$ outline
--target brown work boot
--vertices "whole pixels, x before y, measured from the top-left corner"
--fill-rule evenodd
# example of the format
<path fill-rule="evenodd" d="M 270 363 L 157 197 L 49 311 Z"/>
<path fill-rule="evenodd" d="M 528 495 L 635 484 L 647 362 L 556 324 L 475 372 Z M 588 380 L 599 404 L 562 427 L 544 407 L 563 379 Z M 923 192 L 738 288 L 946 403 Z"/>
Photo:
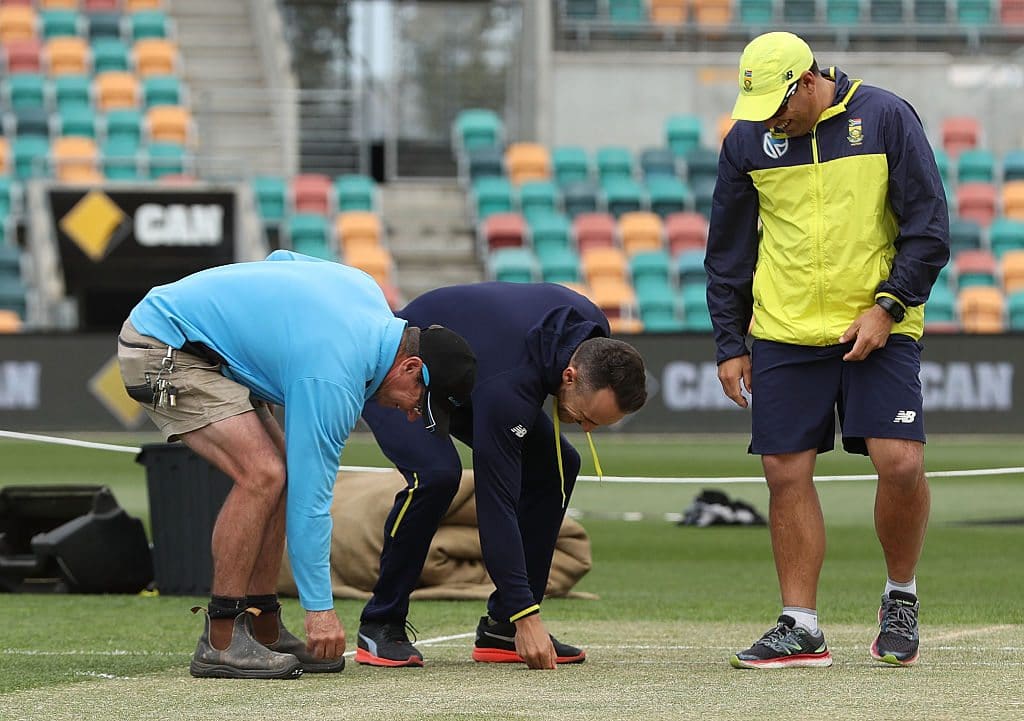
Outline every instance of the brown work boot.
<path fill-rule="evenodd" d="M 308 651 L 305 643 L 294 635 L 284 626 L 279 608 L 277 612 L 278 628 L 278 636 L 276 641 L 266 645 L 272 651 L 294 655 L 300 662 L 304 673 L 333 673 L 342 671 L 346 665 L 344 656 L 334 659 L 323 659 L 315 657 Z"/>
<path fill-rule="evenodd" d="M 256 609 L 248 609 L 234 619 L 230 645 L 224 650 L 215 649 L 210 640 L 211 621 L 209 615 L 205 615 L 205 629 L 199 640 L 190 665 L 191 676 L 199 678 L 271 679 L 290 679 L 299 677 L 304 670 L 298 658 L 289 653 L 280 653 L 269 649 L 258 642 L 253 635 L 252 617 L 260 612 Z M 206 610 L 198 606 L 191 609 L 193 613 Z"/>

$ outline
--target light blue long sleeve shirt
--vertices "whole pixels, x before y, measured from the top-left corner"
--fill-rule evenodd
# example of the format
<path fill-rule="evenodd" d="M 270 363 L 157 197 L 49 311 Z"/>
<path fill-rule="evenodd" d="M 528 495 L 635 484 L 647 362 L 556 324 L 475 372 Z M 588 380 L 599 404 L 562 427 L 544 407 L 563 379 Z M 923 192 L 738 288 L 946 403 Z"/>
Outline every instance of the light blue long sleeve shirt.
<path fill-rule="evenodd" d="M 250 389 L 256 396 L 284 407 L 287 462 L 287 543 L 289 556 L 302 607 L 313 612 L 334 607 L 330 577 L 331 505 L 340 456 L 365 402 L 375 394 L 396 357 L 406 321 L 394 317 L 378 285 L 370 276 L 354 268 L 279 249 L 264 261 L 234 264 L 205 270 L 173 283 L 153 288 L 128 316 L 138 331 L 179 349 L 186 341 L 203 343 L 226 359 L 225 375 Z"/>

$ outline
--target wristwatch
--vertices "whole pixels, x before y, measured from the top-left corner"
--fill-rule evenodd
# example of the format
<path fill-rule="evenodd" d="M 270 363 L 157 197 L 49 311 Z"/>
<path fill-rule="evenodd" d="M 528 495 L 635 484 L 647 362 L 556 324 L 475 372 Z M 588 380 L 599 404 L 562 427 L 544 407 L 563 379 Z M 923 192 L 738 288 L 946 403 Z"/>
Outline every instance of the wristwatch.
<path fill-rule="evenodd" d="M 895 323 L 899 323 L 903 321 L 905 316 L 905 308 L 901 303 L 890 297 L 886 296 L 880 296 L 875 299 L 875 304 L 884 309 L 892 318 Z"/>

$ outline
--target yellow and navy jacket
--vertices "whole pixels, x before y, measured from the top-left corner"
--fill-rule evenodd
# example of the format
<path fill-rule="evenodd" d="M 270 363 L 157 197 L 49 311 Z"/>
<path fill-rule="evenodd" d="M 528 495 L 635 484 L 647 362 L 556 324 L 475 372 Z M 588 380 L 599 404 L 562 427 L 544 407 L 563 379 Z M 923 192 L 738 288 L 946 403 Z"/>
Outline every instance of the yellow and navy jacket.
<path fill-rule="evenodd" d="M 885 90 L 865 85 L 832 67 L 821 74 L 836 82 L 835 98 L 809 134 L 792 138 L 774 136 L 762 123 L 738 121 L 723 141 L 713 201 L 705 265 L 708 275 L 707 299 L 714 328 L 717 362 L 748 353 L 745 338 L 749 327 L 753 337 L 804 346 L 833 346 L 849 325 L 881 295 L 891 296 L 907 308 L 905 319 L 892 330 L 918 340 L 923 332 L 923 305 L 937 276 L 949 258 L 948 213 L 942 181 L 920 120 L 908 102 Z"/>

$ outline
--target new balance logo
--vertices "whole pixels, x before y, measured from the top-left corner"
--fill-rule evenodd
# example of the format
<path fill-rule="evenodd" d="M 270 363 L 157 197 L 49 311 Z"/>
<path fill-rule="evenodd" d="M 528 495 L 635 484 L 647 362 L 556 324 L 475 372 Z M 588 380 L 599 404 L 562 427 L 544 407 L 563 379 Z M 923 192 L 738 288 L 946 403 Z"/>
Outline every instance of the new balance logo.
<path fill-rule="evenodd" d="M 916 416 L 916 411 L 910 410 L 899 410 L 893 420 L 893 423 L 904 423 L 909 424 L 915 422 Z"/>
<path fill-rule="evenodd" d="M 510 431 L 514 434 L 519 438 L 523 438 L 527 433 L 527 429 L 521 424 L 511 427 Z"/>

